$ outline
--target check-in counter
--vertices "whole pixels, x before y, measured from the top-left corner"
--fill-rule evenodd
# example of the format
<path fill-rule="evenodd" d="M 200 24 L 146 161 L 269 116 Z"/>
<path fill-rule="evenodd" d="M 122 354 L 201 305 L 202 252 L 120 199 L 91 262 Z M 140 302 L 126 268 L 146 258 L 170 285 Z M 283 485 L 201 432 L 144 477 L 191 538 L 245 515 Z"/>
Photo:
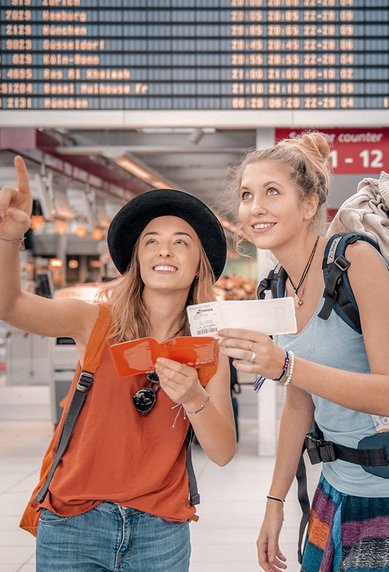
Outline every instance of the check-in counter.
<path fill-rule="evenodd" d="M 33 334 L 18 329 L 6 323 L 4 334 L 4 357 L 6 372 L 6 384 L 10 386 L 22 386 L 45 385 L 49 384 L 52 372 L 49 357 L 49 348 L 51 343 L 51 339 L 47 337 Z"/>

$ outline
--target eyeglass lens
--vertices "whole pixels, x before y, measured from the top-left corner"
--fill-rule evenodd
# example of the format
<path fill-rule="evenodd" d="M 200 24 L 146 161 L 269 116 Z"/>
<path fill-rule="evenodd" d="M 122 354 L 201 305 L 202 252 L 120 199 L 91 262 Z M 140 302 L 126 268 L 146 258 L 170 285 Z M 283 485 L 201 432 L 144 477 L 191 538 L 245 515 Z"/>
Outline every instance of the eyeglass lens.
<path fill-rule="evenodd" d="M 148 414 L 154 406 L 156 402 L 157 398 L 157 392 L 159 388 L 159 379 L 157 374 L 153 371 L 146 373 L 146 377 L 149 382 L 148 386 L 140 389 L 134 394 L 133 398 L 133 402 L 135 406 L 136 410 L 144 416 Z"/>

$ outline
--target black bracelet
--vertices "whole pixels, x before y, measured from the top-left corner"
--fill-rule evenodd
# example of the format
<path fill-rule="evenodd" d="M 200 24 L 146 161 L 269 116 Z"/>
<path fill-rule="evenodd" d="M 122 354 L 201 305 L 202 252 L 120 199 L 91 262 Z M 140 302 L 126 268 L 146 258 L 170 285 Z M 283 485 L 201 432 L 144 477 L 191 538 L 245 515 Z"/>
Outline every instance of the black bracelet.
<path fill-rule="evenodd" d="M 285 358 L 282 370 L 278 378 L 273 378 L 273 381 L 281 382 L 282 379 L 286 376 L 289 364 L 290 358 L 289 352 L 286 349 L 285 352 Z"/>
<path fill-rule="evenodd" d="M 267 499 L 274 500 L 282 503 L 283 504 L 285 503 L 285 499 L 283 499 L 283 498 L 270 495 L 266 495 Z"/>

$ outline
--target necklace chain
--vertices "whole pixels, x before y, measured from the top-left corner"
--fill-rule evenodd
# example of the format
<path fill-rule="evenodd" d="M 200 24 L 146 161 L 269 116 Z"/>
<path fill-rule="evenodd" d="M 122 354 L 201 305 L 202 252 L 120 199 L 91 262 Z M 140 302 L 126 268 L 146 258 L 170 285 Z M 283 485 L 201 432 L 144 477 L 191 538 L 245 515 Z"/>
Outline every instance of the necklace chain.
<path fill-rule="evenodd" d="M 163 342 L 168 341 L 172 339 L 173 339 L 178 336 L 179 333 L 183 330 L 183 326 L 181 326 L 178 330 L 167 338 L 163 340 Z"/>
<path fill-rule="evenodd" d="M 302 299 L 299 295 L 299 291 L 304 282 L 309 270 L 316 252 L 317 247 L 319 239 L 319 235 L 318 234 L 314 245 L 307 262 L 297 285 L 296 287 L 288 274 L 288 278 L 291 284 L 297 298 L 298 303 L 299 307 L 303 303 Z"/>

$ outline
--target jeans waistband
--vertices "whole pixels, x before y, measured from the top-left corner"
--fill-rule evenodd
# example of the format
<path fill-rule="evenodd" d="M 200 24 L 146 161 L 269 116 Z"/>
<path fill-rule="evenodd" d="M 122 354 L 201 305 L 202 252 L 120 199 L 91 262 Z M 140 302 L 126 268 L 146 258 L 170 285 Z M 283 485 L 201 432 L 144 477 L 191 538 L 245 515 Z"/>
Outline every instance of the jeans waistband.
<path fill-rule="evenodd" d="M 108 512 L 117 513 L 121 513 L 122 515 L 124 510 L 126 514 L 126 515 L 139 514 L 143 512 L 137 509 L 130 507 L 126 507 L 126 506 L 119 503 L 103 501 L 95 508 L 99 508 Z"/>

